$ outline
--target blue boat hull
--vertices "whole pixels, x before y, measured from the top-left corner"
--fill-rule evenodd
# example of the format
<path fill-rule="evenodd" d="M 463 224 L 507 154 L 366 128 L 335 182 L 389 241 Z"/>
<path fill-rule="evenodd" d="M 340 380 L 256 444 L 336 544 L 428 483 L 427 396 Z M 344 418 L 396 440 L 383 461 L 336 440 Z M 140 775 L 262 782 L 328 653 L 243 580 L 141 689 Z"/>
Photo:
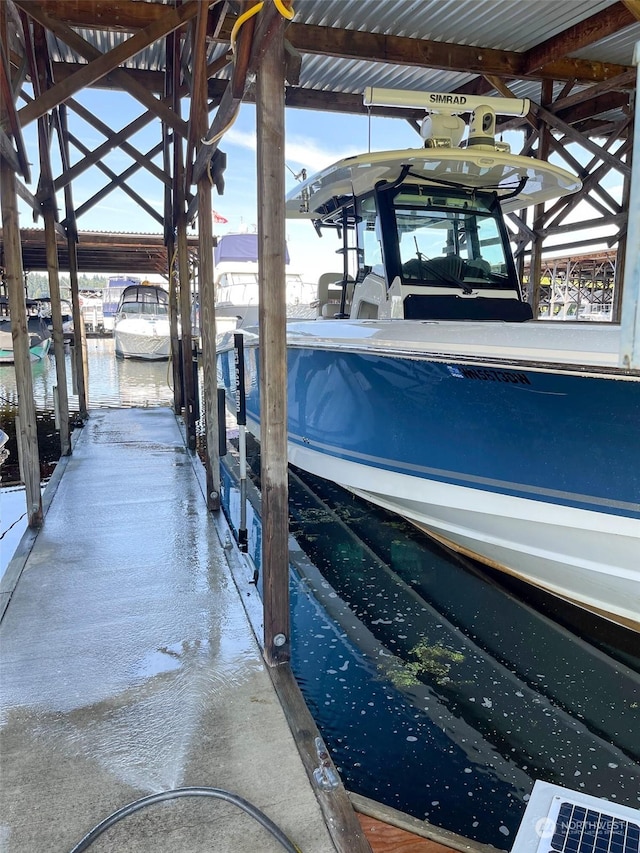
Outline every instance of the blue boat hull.
<path fill-rule="evenodd" d="M 491 364 L 470 359 L 392 352 L 357 345 L 330 347 L 294 334 L 288 349 L 288 399 L 289 462 L 333 481 L 376 503 L 407 518 L 446 544 L 632 628 L 640 628 L 640 574 L 637 557 L 640 552 L 640 443 L 636 440 L 640 417 L 640 382 L 596 371 L 582 372 L 561 367 Z M 259 357 L 256 339 L 247 338 L 245 356 L 248 420 L 259 433 Z M 220 353 L 221 379 L 229 391 L 234 379 L 233 350 Z"/>

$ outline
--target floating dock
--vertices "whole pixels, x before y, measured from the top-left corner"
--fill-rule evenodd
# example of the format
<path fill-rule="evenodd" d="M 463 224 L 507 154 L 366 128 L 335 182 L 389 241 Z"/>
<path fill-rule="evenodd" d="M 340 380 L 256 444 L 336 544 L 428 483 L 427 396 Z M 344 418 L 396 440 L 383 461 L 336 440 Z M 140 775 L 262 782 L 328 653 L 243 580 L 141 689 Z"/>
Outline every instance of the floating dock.
<path fill-rule="evenodd" d="M 78 434 L 72 455 L 62 460 L 45 493 L 45 523 L 38 533 L 27 532 L 3 580 L 1 638 L 2 789 L 0 847 L 8 853 L 31 853 L 36 850 L 71 851 L 101 821 L 140 798 L 184 788 L 213 788 L 222 795 L 172 797 L 135 812 L 110 826 L 97 848 L 189 853 L 209 848 L 251 853 L 283 850 L 282 842 L 234 801 L 239 796 L 268 818 L 303 853 L 370 849 L 342 786 L 330 792 L 315 789 L 308 776 L 315 756 L 298 748 L 305 739 L 313 745 L 317 731 L 284 711 L 229 566 L 229 544 L 220 538 L 217 522 L 208 511 L 197 471 L 200 462 L 185 446 L 180 426 L 170 408 L 97 410 Z M 296 699 L 288 667 L 278 667 L 276 681 Z"/>

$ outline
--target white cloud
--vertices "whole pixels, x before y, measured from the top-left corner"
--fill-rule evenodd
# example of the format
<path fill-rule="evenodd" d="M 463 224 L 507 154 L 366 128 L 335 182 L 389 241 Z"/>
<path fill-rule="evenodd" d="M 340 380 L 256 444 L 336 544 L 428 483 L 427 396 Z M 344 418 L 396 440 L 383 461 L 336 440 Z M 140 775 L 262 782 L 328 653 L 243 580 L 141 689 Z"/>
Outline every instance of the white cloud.
<path fill-rule="evenodd" d="M 252 132 L 239 130 L 232 127 L 225 135 L 220 144 L 221 148 L 225 149 L 225 144 L 232 144 L 245 149 L 256 152 L 256 135 Z"/>
<path fill-rule="evenodd" d="M 355 147 L 338 149 L 321 146 L 316 139 L 301 137 L 297 136 L 286 139 L 285 155 L 287 162 L 302 166 L 311 171 L 318 171 L 347 156 L 360 153 Z"/>
<path fill-rule="evenodd" d="M 285 158 L 288 165 L 303 167 L 312 172 L 318 171 L 345 157 L 358 153 L 357 147 L 339 149 L 322 146 L 317 139 L 295 135 L 289 135 L 285 141 Z M 256 135 L 252 132 L 231 128 L 225 136 L 225 142 L 255 152 L 257 147 Z"/>

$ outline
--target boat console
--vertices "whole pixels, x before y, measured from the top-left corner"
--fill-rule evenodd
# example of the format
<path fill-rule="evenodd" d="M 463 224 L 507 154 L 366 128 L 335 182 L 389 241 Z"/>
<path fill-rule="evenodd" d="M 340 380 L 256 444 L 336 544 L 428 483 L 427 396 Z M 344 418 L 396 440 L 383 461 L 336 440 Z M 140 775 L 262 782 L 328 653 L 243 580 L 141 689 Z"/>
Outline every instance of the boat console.
<path fill-rule="evenodd" d="M 308 180 L 287 197 L 287 216 L 310 218 L 318 232 L 333 228 L 342 239 L 343 273 L 343 297 L 332 317 L 353 319 L 482 320 L 520 322 L 532 319 L 531 307 L 523 299 L 504 218 L 505 213 L 579 190 L 580 182 L 574 175 L 543 161 L 511 154 L 506 144 L 494 141 L 496 113 L 525 115 L 529 102 L 515 99 L 491 99 L 466 96 L 444 102 L 430 100 L 430 93 L 411 93 L 369 89 L 364 102 L 406 107 L 424 104 L 428 112 L 422 126 L 424 148 L 372 153 L 345 159 Z M 461 142 L 465 126 L 460 114 L 472 109 L 468 139 Z"/>

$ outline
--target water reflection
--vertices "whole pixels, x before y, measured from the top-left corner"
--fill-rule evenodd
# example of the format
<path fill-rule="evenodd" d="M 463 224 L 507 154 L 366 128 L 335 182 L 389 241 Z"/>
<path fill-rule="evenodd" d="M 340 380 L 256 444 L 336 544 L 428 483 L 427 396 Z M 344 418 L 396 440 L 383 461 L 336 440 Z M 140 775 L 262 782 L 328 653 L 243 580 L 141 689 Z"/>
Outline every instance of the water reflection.
<path fill-rule="evenodd" d="M 88 338 L 87 343 L 88 381 L 88 408 L 172 406 L 173 400 L 171 362 L 153 362 L 115 359 L 113 338 Z M 1 500 L 0 533 L 0 575 L 3 573 L 26 526 L 24 515 L 24 490 L 16 486 L 20 483 L 15 423 L 18 412 L 18 400 L 14 364 L 2 364 L 0 368 L 0 424 L 9 437 L 7 444 L 9 454 L 0 471 Z M 54 355 L 52 351 L 44 360 L 32 364 L 33 391 L 36 408 L 38 441 L 41 466 L 41 483 L 46 484 L 60 457 L 60 441 L 54 415 L 54 389 L 57 383 Z M 69 409 L 72 419 L 79 411 L 78 397 L 73 391 L 71 350 L 67 348 L 65 356 Z"/>

